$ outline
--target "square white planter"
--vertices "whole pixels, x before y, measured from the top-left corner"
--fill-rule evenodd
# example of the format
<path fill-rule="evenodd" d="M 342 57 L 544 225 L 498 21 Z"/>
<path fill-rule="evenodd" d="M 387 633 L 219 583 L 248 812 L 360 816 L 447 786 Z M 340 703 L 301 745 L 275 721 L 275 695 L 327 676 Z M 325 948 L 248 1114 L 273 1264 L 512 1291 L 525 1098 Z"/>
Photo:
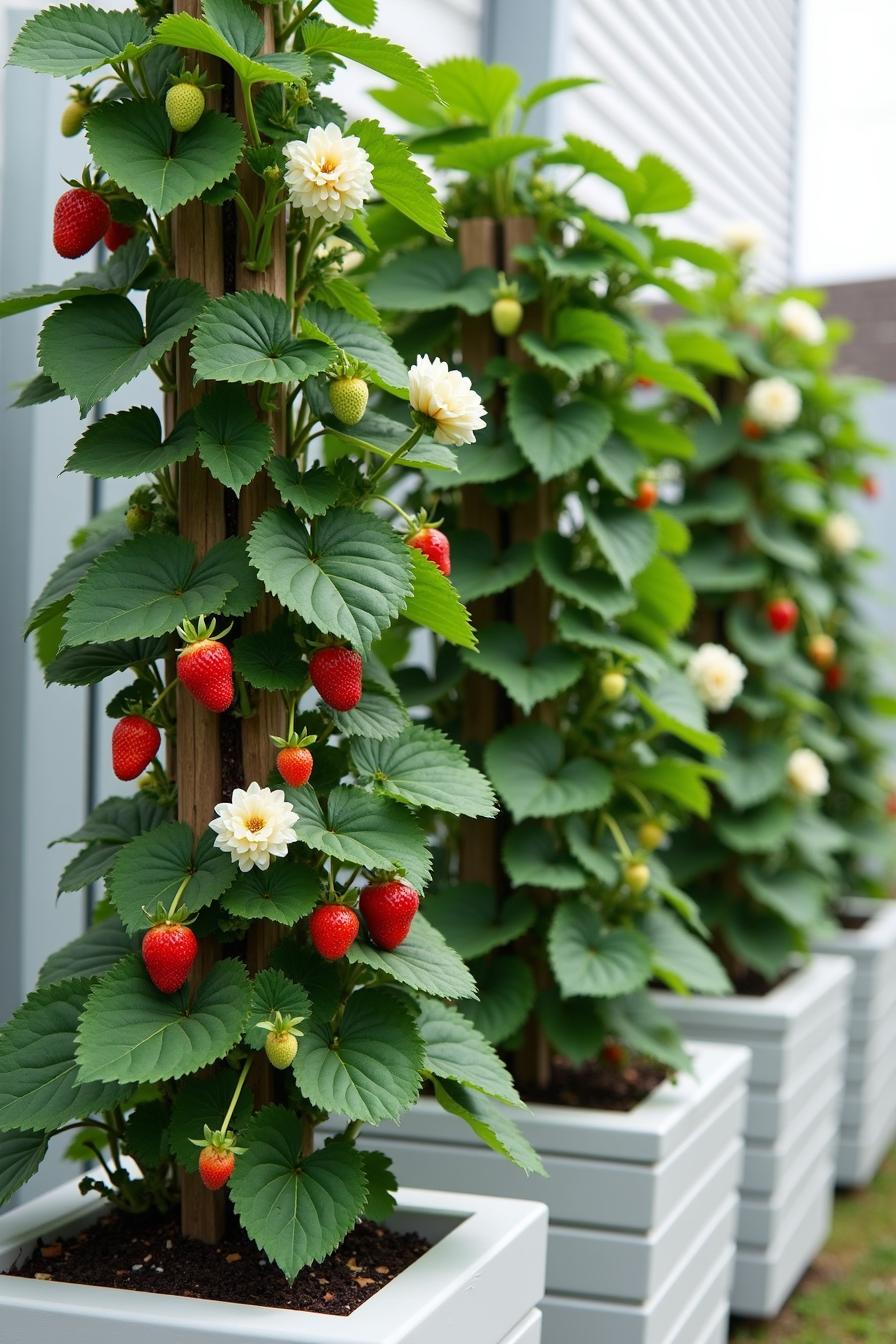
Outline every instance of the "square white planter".
<path fill-rule="evenodd" d="M 827 1237 L 833 1198 L 835 1152 L 844 1084 L 844 1066 L 853 964 L 844 957 L 817 956 L 765 996 L 717 998 L 656 993 L 657 1002 L 674 1018 L 688 1037 L 748 1046 L 751 1052 L 745 1150 L 737 1226 L 737 1250 L 731 1300 L 733 1313 L 766 1319 L 776 1314 Z"/>
<path fill-rule="evenodd" d="M 837 1183 L 844 1187 L 859 1187 L 870 1181 L 896 1137 L 896 903 L 857 898 L 841 902 L 842 912 L 868 920 L 860 929 L 842 929 L 828 938 L 816 940 L 816 950 L 850 957 L 855 966 L 847 1051 L 847 1070 L 836 1165 Z"/>
<path fill-rule="evenodd" d="M 391 1225 L 420 1232 L 435 1242 L 430 1250 L 347 1317 L 11 1277 L 0 1277 L 0 1340 L 8 1344 L 106 1344 L 208 1344 L 438 1344 L 540 1344 L 542 1318 L 536 1309 L 544 1288 L 547 1212 L 543 1204 L 402 1188 Z M 70 1235 L 100 1216 L 107 1206 L 97 1195 L 80 1196 L 77 1179 L 0 1216 L 0 1268 L 6 1268 L 29 1251 L 38 1236 Z"/>
<path fill-rule="evenodd" d="M 442 1190 L 461 1185 L 499 1196 L 537 1195 L 549 1202 L 551 1217 L 546 1298 L 543 1304 L 545 1344 L 716 1344 L 725 1338 L 736 1213 L 736 1189 L 740 1174 L 748 1056 L 746 1050 L 724 1046 L 693 1045 L 694 1074 L 662 1085 L 628 1114 L 537 1104 L 515 1118 L 544 1161 L 550 1180 L 528 1177 L 479 1143 L 464 1124 L 424 1098 L 397 1125 L 378 1128 L 375 1146 L 390 1155 L 400 1182 L 421 1181 Z"/>

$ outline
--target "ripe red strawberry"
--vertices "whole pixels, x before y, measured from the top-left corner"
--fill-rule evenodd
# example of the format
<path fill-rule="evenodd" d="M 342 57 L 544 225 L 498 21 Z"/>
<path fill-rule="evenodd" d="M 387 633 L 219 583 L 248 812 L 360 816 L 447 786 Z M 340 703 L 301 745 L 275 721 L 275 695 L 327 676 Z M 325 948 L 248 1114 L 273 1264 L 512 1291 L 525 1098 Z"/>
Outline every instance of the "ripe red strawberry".
<path fill-rule="evenodd" d="M 198 1168 L 200 1177 L 204 1185 L 210 1190 L 219 1190 L 227 1183 L 235 1167 L 235 1156 L 233 1150 L 220 1148 L 212 1144 L 208 1144 L 201 1150 L 198 1161 Z"/>
<path fill-rule="evenodd" d="M 362 892 L 359 904 L 371 938 L 383 950 L 391 951 L 400 945 L 408 935 L 412 921 L 419 908 L 419 896 L 415 889 L 401 879 L 394 879 L 369 886 Z"/>
<path fill-rule="evenodd" d="M 103 236 L 103 241 L 108 251 L 114 252 L 133 237 L 135 232 L 134 228 L 129 225 L 112 220 Z"/>
<path fill-rule="evenodd" d="M 645 478 L 637 483 L 636 495 L 630 502 L 632 507 L 644 511 L 652 509 L 658 500 L 658 490 L 655 482 L 649 478 Z"/>
<path fill-rule="evenodd" d="M 66 191 L 58 200 L 54 209 L 53 230 L 53 243 L 58 255 L 70 259 L 77 258 L 85 254 L 102 239 L 110 223 L 110 212 L 107 203 L 99 194 L 82 187 Z"/>
<path fill-rule="evenodd" d="M 799 610 L 797 604 L 789 597 L 780 597 L 770 601 L 766 607 L 766 617 L 769 625 L 775 633 L 783 634 L 788 633 L 794 629 L 799 617 Z"/>
<path fill-rule="evenodd" d="M 891 791 L 887 796 L 885 803 L 885 810 L 888 816 L 892 817 L 896 817 L 896 791 Z"/>
<path fill-rule="evenodd" d="M 437 567 L 446 577 L 450 575 L 451 570 L 450 551 L 450 544 L 446 535 L 437 528 L 432 526 L 423 526 L 407 538 L 408 545 L 418 550 L 434 563 Z"/>
<path fill-rule="evenodd" d="M 879 496 L 880 490 L 879 483 L 876 477 L 872 475 L 866 475 L 862 480 L 861 487 L 864 494 L 871 499 L 875 499 Z"/>
<path fill-rule="evenodd" d="M 356 938 L 360 927 L 359 919 L 355 911 L 349 907 L 339 904 L 325 904 L 316 908 L 309 919 L 309 931 L 313 945 L 317 951 L 325 960 L 335 961 L 343 957 Z"/>
<path fill-rule="evenodd" d="M 613 1068 L 621 1068 L 624 1064 L 626 1060 L 626 1052 L 623 1046 L 617 1042 L 611 1041 L 606 1041 L 601 1052 L 601 1058 L 604 1063 Z"/>
<path fill-rule="evenodd" d="M 639 376 L 635 378 L 635 386 L 642 389 L 651 389 L 656 385 L 652 378 L 645 376 Z"/>
<path fill-rule="evenodd" d="M 760 425 L 749 419 L 744 419 L 741 424 L 741 433 L 744 438 L 751 440 L 761 440 L 764 436 L 764 431 Z"/>
<path fill-rule="evenodd" d="M 846 682 L 846 672 L 843 665 L 835 662 L 825 670 L 824 677 L 824 683 L 827 690 L 833 692 L 841 690 Z"/>
<path fill-rule="evenodd" d="M 311 753 L 306 747 L 292 746 L 285 746 L 278 752 L 276 760 L 277 768 L 283 779 L 288 785 L 298 788 L 304 786 L 308 781 L 311 775 L 313 767 L 313 758 Z"/>
<path fill-rule="evenodd" d="M 128 781 L 135 779 L 148 767 L 160 748 L 161 736 L 158 728 L 143 716 L 132 713 L 117 722 L 112 734 L 112 763 L 114 773 L 119 780 Z"/>
<path fill-rule="evenodd" d="M 175 992 L 185 983 L 197 954 L 198 944 L 195 934 L 188 926 L 182 923 L 167 921 L 153 926 L 144 936 L 141 950 L 144 963 L 151 980 L 160 991 L 167 994 Z"/>
<path fill-rule="evenodd" d="M 207 622 L 203 616 L 196 625 L 186 620 L 178 630 L 186 645 L 178 656 L 176 667 L 178 678 L 198 702 L 213 712 L 222 713 L 230 707 L 234 697 L 232 657 L 228 649 L 215 634 L 214 622 Z"/>
<path fill-rule="evenodd" d="M 315 652 L 309 660 L 309 672 L 312 683 L 325 703 L 333 709 L 343 712 L 354 709 L 360 701 L 362 693 L 362 661 L 360 655 L 353 650 L 340 646 L 329 646 Z"/>

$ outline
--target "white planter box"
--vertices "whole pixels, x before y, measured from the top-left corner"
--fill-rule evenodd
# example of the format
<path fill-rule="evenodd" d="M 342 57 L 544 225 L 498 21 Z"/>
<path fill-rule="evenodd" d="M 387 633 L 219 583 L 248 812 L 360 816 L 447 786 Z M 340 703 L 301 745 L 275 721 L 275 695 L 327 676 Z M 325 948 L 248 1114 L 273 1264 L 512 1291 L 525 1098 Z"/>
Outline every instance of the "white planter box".
<path fill-rule="evenodd" d="M 853 964 L 843 957 L 818 956 L 765 996 L 720 998 L 655 994 L 657 1000 L 690 1038 L 743 1044 L 751 1051 L 745 1151 L 737 1227 L 737 1249 L 731 1305 L 737 1315 L 768 1318 L 775 1315 L 827 1237 L 833 1197 L 835 1152 L 844 1084 L 844 1064 Z"/>
<path fill-rule="evenodd" d="M 855 899 L 842 902 L 842 912 L 868 919 L 861 929 L 844 929 L 814 944 L 819 951 L 848 956 L 855 965 L 847 1053 L 847 1070 L 836 1165 L 837 1184 L 846 1187 L 864 1186 L 873 1176 L 896 1137 L 896 902 Z"/>
<path fill-rule="evenodd" d="M 498 1196 L 538 1195 L 549 1203 L 551 1216 L 546 1297 L 543 1304 L 545 1344 L 717 1344 L 725 1338 L 746 1095 L 747 1051 L 738 1048 L 694 1045 L 694 1074 L 663 1085 L 628 1114 L 538 1104 L 515 1118 L 542 1158 L 551 1179 L 528 1178 L 478 1142 L 466 1126 L 430 1100 L 422 1100 L 395 1126 L 378 1127 L 375 1146 L 390 1155 L 401 1183 L 421 1181 L 444 1190 L 459 1184 Z"/>
<path fill-rule="evenodd" d="M 536 1307 L 543 1293 L 548 1212 L 543 1204 L 405 1189 L 400 1190 L 393 1225 L 418 1231 L 433 1239 L 433 1248 L 347 1317 L 11 1277 L 0 1277 L 0 1338 L 8 1344 L 108 1344 L 226 1344 L 440 1344 L 540 1344 L 541 1319 Z M 0 1216 L 0 1268 L 6 1268 L 30 1250 L 38 1236 L 70 1235 L 99 1216 L 107 1206 L 97 1195 L 80 1196 L 77 1179 Z"/>

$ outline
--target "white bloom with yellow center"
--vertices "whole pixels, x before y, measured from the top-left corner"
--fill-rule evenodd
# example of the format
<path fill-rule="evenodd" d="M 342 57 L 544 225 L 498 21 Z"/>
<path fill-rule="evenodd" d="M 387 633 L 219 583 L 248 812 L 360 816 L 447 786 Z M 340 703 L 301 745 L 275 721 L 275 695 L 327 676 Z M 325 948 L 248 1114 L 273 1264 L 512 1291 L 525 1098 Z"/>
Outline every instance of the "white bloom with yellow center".
<path fill-rule="evenodd" d="M 779 307 L 777 317 L 781 329 L 794 339 L 808 345 L 820 345 L 825 341 L 827 331 L 825 321 L 814 306 L 798 298 L 787 298 Z"/>
<path fill-rule="evenodd" d="M 844 512 L 837 512 L 829 515 L 823 524 L 822 536 L 825 543 L 836 555 L 846 555 L 855 551 L 861 543 L 862 537 L 860 525 L 852 515 Z"/>
<path fill-rule="evenodd" d="M 409 372 L 410 408 L 433 420 L 435 427 L 431 433 L 436 442 L 454 446 L 474 443 L 476 431 L 485 427 L 485 411 L 481 399 L 473 388 L 469 378 L 450 368 L 445 361 L 421 354 Z"/>
<path fill-rule="evenodd" d="M 299 818 L 281 789 L 272 790 L 253 781 L 246 790 L 234 789 L 231 802 L 219 803 L 215 809 L 217 816 L 209 825 L 217 833 L 213 847 L 230 854 L 232 862 L 238 863 L 242 872 L 249 872 L 252 868 L 267 869 L 272 857 L 285 857 L 290 843 L 296 841 L 295 826 Z"/>
<path fill-rule="evenodd" d="M 372 190 L 372 163 L 356 136 L 344 136 L 335 123 L 329 123 L 325 128 L 315 127 L 310 130 L 306 141 L 295 140 L 285 144 L 283 151 L 286 161 L 285 177 L 291 204 L 311 219 L 322 219 L 332 226 L 351 219 L 369 197 Z"/>
<path fill-rule="evenodd" d="M 733 220 L 723 228 L 721 236 L 722 243 L 725 248 L 739 256 L 745 256 L 755 251 L 764 243 L 766 235 L 763 227 L 756 220 Z"/>
<path fill-rule="evenodd" d="M 742 690 L 747 673 L 747 669 L 739 657 L 723 646 L 713 643 L 704 643 L 693 653 L 686 667 L 687 676 L 703 704 L 711 710 L 719 712 L 727 710 Z"/>
<path fill-rule="evenodd" d="M 754 382 L 746 396 L 745 410 L 747 418 L 764 429 L 772 431 L 782 431 L 794 423 L 800 415 L 802 404 L 801 392 L 794 384 L 781 377 L 771 377 Z"/>
<path fill-rule="evenodd" d="M 802 747 L 792 752 L 788 760 L 787 773 L 788 781 L 795 792 L 804 797 L 822 797 L 829 791 L 829 776 L 827 768 L 820 756 L 813 749 Z"/>

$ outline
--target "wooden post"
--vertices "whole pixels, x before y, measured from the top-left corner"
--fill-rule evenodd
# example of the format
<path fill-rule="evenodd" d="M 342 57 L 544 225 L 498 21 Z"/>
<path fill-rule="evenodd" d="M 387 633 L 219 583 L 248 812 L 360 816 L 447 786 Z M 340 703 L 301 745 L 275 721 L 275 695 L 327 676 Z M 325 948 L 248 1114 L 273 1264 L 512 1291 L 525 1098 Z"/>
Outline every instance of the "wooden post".
<path fill-rule="evenodd" d="M 219 717 L 204 708 L 179 684 L 177 688 L 177 728 L 176 769 L 179 819 L 188 823 L 197 837 L 205 831 L 222 796 L 222 749 Z M 175 275 L 202 283 L 211 298 L 224 294 L 225 262 L 222 211 L 194 200 L 176 210 L 171 218 Z M 198 558 L 227 536 L 225 492 L 194 455 L 178 469 L 179 529 L 195 546 Z M 226 1206 L 223 1192 L 212 1193 L 203 1186 L 197 1174 L 181 1172 L 181 1223 L 183 1235 L 214 1244 L 222 1239 L 225 1230 Z M 169 401 L 168 416 L 175 418 L 197 404 L 206 390 L 204 385 L 194 386 L 187 340 L 180 342 L 176 354 L 176 393 Z M 189 979 L 191 989 L 201 982 L 218 958 L 218 944 L 212 939 L 203 939 Z M 218 63 L 189 52 L 186 59 L 201 65 L 216 83 L 221 78 Z M 175 10 L 201 18 L 200 0 L 175 0 Z"/>

